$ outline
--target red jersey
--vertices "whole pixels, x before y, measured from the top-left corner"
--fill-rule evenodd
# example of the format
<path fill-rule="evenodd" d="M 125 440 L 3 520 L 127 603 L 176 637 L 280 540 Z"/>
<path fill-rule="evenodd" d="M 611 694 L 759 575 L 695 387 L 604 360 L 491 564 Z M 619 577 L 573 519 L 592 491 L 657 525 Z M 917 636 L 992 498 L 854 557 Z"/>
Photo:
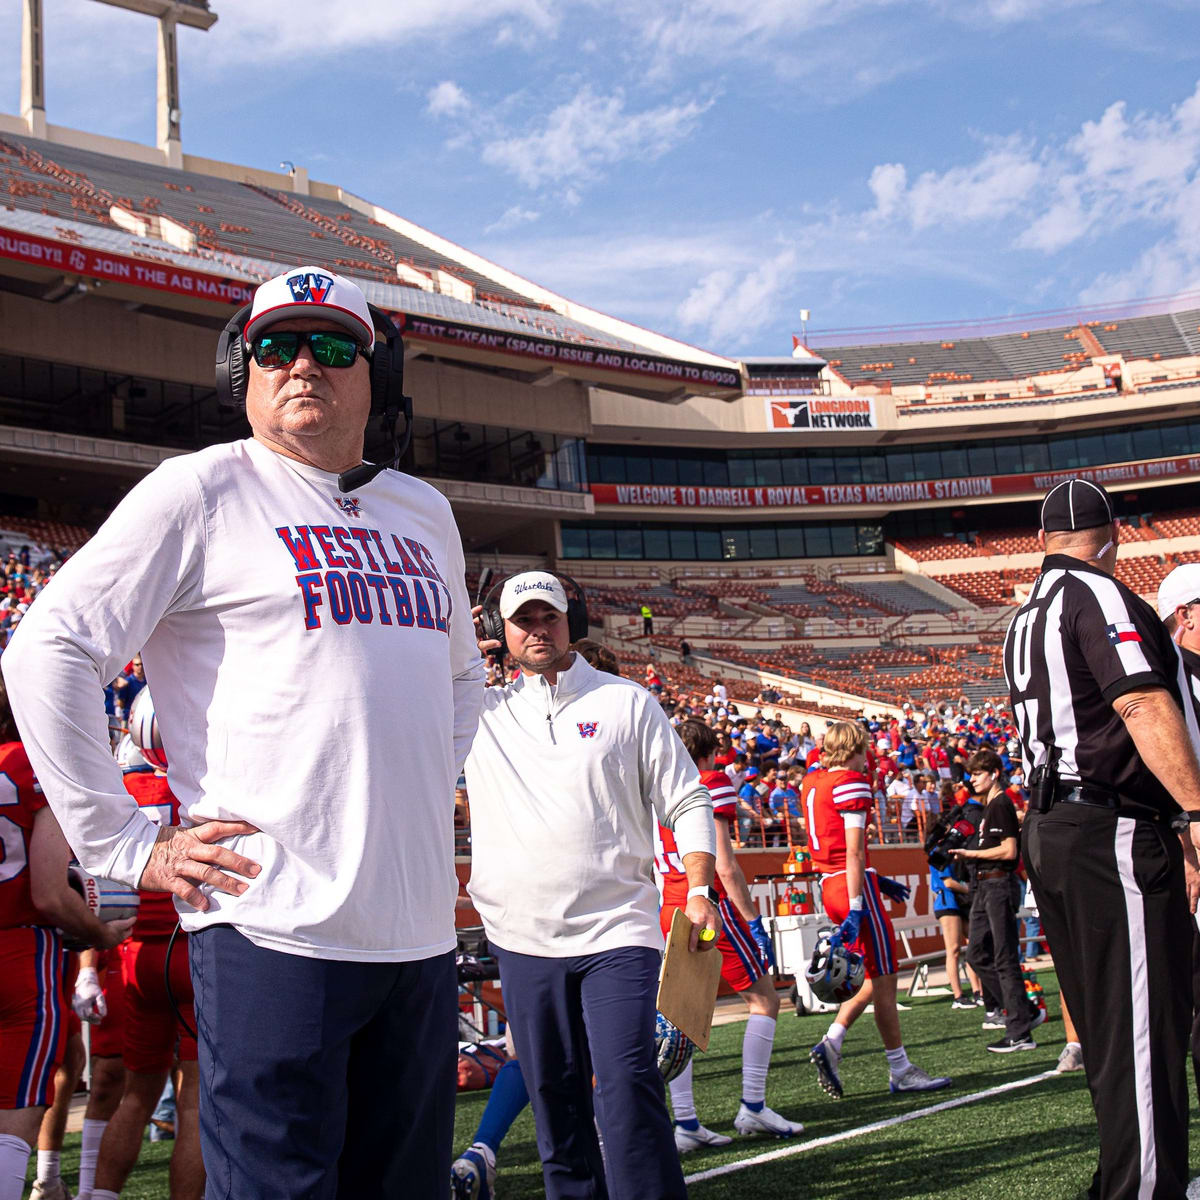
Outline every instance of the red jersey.
<path fill-rule="evenodd" d="M 126 789 L 134 798 L 145 816 L 155 823 L 166 826 L 178 824 L 178 802 L 171 792 L 165 775 L 147 771 L 129 771 L 122 777 Z M 138 915 L 131 937 L 139 941 L 169 937 L 176 925 L 178 919 L 171 893 L 140 890 Z"/>
<path fill-rule="evenodd" d="M 686 873 L 672 831 L 659 824 L 656 842 L 656 868 L 663 880 L 663 907 L 686 908 L 688 885 Z M 736 820 L 737 794 L 728 777 L 722 770 L 701 772 L 701 781 L 712 795 L 714 818 L 722 818 L 732 823 Z M 713 885 L 722 897 L 727 893 L 717 877 Z"/>
<path fill-rule="evenodd" d="M 35 814 L 47 804 L 22 743 L 12 742 L 0 746 L 0 928 L 50 924 L 33 904 L 28 858 Z"/>
<path fill-rule="evenodd" d="M 807 770 L 815 765 L 820 766 L 820 757 L 821 751 L 819 747 L 815 746 L 807 753 L 805 765 Z"/>
<path fill-rule="evenodd" d="M 810 771 L 803 781 L 803 801 L 808 824 L 809 847 L 815 869 L 826 874 L 845 870 L 847 849 L 843 814 L 862 813 L 869 817 L 873 810 L 873 796 L 868 778 L 863 773 L 842 769 Z"/>

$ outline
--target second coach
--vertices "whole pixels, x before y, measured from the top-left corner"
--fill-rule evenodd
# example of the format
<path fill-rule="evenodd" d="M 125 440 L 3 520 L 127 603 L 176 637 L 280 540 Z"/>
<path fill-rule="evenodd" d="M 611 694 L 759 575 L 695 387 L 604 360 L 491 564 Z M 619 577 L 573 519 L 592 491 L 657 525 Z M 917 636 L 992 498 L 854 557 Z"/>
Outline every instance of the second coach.
<path fill-rule="evenodd" d="M 508 687 L 490 689 L 466 769 L 472 805 L 473 861 L 469 890 L 500 963 L 507 1013 L 533 1104 L 547 1196 L 671 1200 L 686 1194 L 655 1055 L 655 996 L 663 943 L 653 871 L 657 821 L 673 829 L 689 884 L 685 912 L 693 924 L 692 945 L 703 928 L 720 929 L 713 882 L 715 851 L 711 796 L 654 696 L 632 681 L 597 671 L 570 647 L 567 595 L 559 577 L 535 570 L 507 580 L 498 607 L 508 650 L 522 671 Z M 593 1118 L 593 1101 L 606 1156 L 602 1161 Z"/>

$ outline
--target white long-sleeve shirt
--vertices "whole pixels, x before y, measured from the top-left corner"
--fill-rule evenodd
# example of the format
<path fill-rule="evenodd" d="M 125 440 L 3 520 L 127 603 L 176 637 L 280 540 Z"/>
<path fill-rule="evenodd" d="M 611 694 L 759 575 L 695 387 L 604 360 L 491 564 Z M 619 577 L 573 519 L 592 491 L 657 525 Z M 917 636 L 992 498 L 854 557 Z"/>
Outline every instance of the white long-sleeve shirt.
<path fill-rule="evenodd" d="M 663 949 L 658 916 L 659 899 L 653 873 L 656 824 L 696 826 L 690 841 L 679 849 L 715 852 L 710 796 L 685 749 L 655 698 L 637 683 L 597 671 L 578 654 L 552 687 L 539 675 L 523 675 L 507 687 L 489 689 L 466 770 L 472 822 L 472 874 L 468 889 L 491 942 L 516 953 L 564 958 L 635 945 Z"/>
<path fill-rule="evenodd" d="M 262 831 L 227 843 L 263 867 L 240 898 L 205 888 L 211 907 L 204 914 L 181 906 L 185 930 L 229 922 L 261 946 L 318 958 L 403 961 L 431 956 L 454 946 L 453 790 L 477 724 L 483 676 L 465 589 L 461 543 L 447 502 L 435 489 L 408 476 L 386 471 L 349 501 L 337 489 L 336 476 L 282 457 L 251 438 L 169 460 L 139 483 L 31 607 L 1 662 L 18 725 L 50 804 L 83 865 L 100 875 L 136 885 L 158 832 L 126 793 L 110 749 L 101 689 L 141 649 L 184 825 L 215 819 L 245 819 Z"/>

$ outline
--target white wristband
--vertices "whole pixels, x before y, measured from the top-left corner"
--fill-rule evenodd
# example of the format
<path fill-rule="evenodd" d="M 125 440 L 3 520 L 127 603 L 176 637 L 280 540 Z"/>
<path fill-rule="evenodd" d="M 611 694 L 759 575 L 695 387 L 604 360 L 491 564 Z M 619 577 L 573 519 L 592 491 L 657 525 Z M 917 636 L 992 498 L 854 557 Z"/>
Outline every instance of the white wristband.
<path fill-rule="evenodd" d="M 685 898 L 690 899 L 695 896 L 702 896 L 707 899 L 710 898 L 710 885 L 697 885 L 689 888 Z"/>
<path fill-rule="evenodd" d="M 863 908 L 863 898 L 861 894 L 860 895 L 849 898 L 849 907 L 850 911 L 861 911 Z"/>

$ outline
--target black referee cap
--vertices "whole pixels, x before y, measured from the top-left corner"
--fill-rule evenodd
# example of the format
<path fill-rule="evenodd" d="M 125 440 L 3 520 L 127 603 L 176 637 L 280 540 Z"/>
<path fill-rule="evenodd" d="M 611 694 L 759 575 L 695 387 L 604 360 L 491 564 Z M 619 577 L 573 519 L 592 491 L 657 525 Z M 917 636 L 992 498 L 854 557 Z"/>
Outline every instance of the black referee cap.
<path fill-rule="evenodd" d="M 1059 483 L 1045 496 L 1041 510 L 1041 528 L 1046 532 L 1076 531 L 1089 529 L 1111 524 L 1114 519 L 1110 497 L 1103 487 L 1086 480 L 1074 478 Z"/>

